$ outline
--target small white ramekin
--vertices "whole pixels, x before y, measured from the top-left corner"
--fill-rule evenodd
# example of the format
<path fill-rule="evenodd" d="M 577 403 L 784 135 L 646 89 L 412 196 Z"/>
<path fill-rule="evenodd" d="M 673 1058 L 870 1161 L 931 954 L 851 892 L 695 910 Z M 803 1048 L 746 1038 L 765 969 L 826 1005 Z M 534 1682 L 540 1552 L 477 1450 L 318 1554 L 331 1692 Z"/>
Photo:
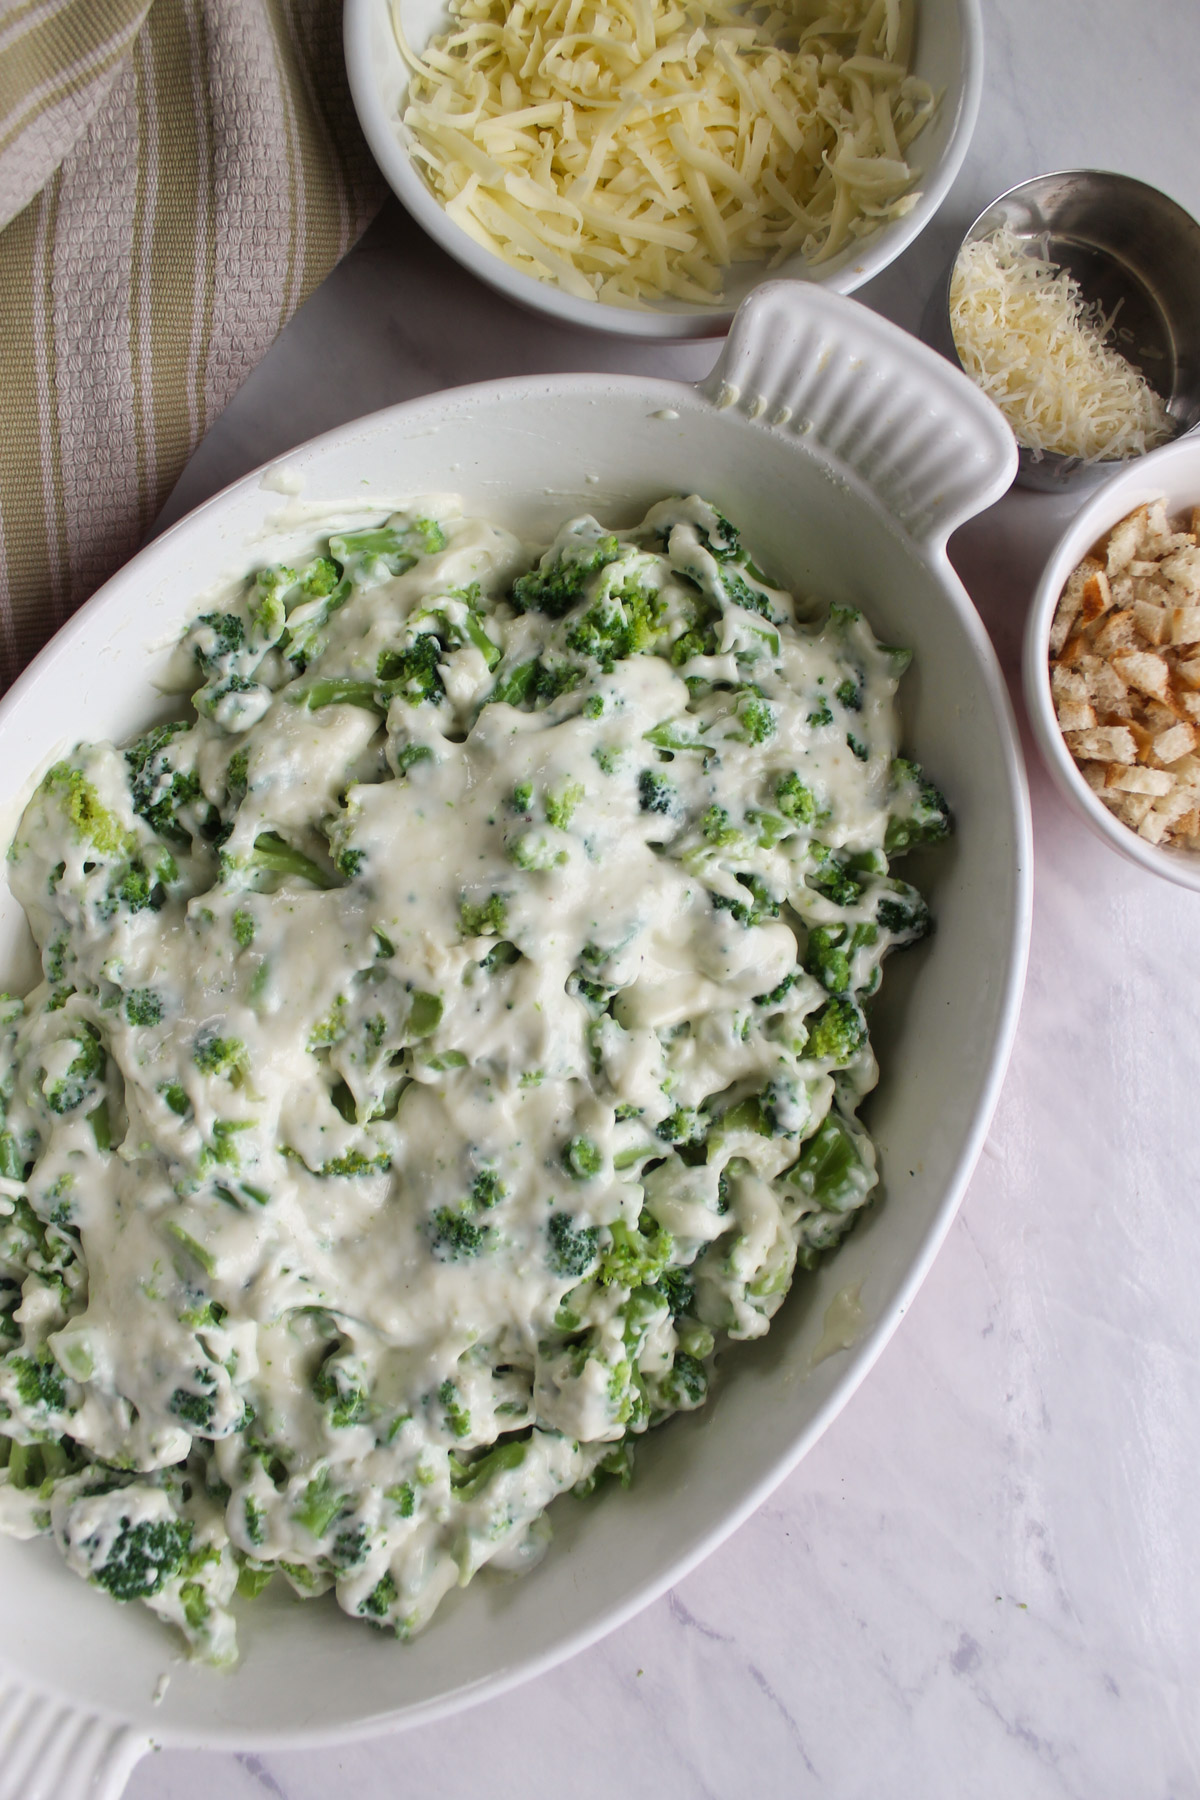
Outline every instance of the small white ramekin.
<path fill-rule="evenodd" d="M 1050 687 L 1049 634 L 1059 596 L 1073 568 L 1117 523 L 1141 505 L 1164 496 L 1169 515 L 1200 503 L 1200 433 L 1193 432 L 1137 460 L 1103 485 L 1075 517 L 1046 563 L 1028 615 L 1024 642 L 1023 679 L 1028 714 L 1044 762 L 1061 793 L 1093 830 L 1128 860 L 1157 875 L 1200 893 L 1200 855 L 1182 848 L 1165 848 L 1149 843 L 1109 811 L 1088 786 L 1074 760 L 1059 728 Z"/>

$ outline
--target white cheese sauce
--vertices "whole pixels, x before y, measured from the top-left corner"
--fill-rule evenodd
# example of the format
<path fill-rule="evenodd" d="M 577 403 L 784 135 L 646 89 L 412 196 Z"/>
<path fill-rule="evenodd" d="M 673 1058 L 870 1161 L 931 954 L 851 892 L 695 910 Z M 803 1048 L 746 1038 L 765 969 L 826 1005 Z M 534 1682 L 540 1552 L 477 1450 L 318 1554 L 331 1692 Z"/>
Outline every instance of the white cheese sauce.
<path fill-rule="evenodd" d="M 539 559 L 498 526 L 462 518 L 444 498 L 323 541 L 303 567 L 260 569 L 187 632 L 172 666 L 194 712 L 128 747 L 81 745 L 47 774 L 10 848 L 10 880 L 40 945 L 45 980 L 0 1020 L 0 1529 L 53 1532 L 70 1566 L 122 1598 L 142 1597 L 213 1661 L 233 1657 L 232 1592 L 254 1592 L 273 1573 L 406 1637 L 484 1563 L 520 1570 L 544 1550 L 551 1499 L 630 1472 L 637 1436 L 672 1413 L 704 1403 L 719 1343 L 765 1333 L 794 1276 L 837 1243 L 876 1185 L 874 1150 L 854 1114 L 877 1076 L 863 1013 L 887 950 L 925 935 L 929 912 L 888 858 L 949 828 L 944 801 L 898 749 L 895 689 L 907 661 L 847 608 L 813 624 L 758 572 L 722 515 L 698 498 L 662 501 L 635 531 L 613 535 L 588 516 L 568 521 Z"/>

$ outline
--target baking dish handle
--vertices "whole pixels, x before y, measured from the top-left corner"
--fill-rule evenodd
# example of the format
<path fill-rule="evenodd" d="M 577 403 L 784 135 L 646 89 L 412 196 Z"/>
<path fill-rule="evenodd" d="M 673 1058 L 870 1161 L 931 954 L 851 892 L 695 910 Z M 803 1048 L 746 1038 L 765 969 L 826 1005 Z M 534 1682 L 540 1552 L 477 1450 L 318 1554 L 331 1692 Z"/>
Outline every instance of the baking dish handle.
<path fill-rule="evenodd" d="M 933 548 L 944 544 L 951 530 L 1004 495 L 1018 468 L 1015 440 L 1000 414 L 964 374 L 918 340 L 860 304 L 811 283 L 783 279 L 756 288 L 740 307 L 717 365 L 699 390 L 717 408 L 734 407 L 766 428 L 798 432 L 821 449 L 834 469 L 860 478 L 915 541 Z"/>
<path fill-rule="evenodd" d="M 129 1727 L 88 1714 L 0 1677 L 0 1800 L 119 1800 L 135 1764 L 152 1748 L 148 1737 Z"/>

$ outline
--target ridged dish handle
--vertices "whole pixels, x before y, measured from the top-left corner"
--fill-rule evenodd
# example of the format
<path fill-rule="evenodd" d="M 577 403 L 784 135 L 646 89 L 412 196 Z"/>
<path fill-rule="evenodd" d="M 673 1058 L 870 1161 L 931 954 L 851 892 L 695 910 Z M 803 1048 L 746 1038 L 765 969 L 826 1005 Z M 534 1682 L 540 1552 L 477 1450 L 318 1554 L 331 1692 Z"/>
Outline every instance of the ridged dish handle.
<path fill-rule="evenodd" d="M 943 543 L 955 527 L 1004 495 L 1017 470 L 1017 448 L 1001 415 L 966 376 L 931 349 L 860 304 L 810 283 L 780 280 L 756 288 L 738 310 L 719 362 L 699 390 L 717 407 L 734 407 L 766 428 L 798 432 L 823 449 L 831 463 L 862 479 L 915 541 L 932 547 Z"/>
<path fill-rule="evenodd" d="M 0 1677 L 0 1800 L 119 1800 L 134 1766 L 151 1748 L 149 1738 L 131 1728 L 92 1716 Z"/>

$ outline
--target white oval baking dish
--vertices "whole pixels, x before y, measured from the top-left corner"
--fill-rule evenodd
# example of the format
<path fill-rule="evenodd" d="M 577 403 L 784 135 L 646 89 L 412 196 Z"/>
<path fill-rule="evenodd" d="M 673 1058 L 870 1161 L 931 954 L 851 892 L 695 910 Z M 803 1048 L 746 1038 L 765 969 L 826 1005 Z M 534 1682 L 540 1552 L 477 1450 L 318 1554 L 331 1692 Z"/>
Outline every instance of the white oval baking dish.
<path fill-rule="evenodd" d="M 313 527 L 289 492 L 381 511 L 407 495 L 458 489 L 471 509 L 537 535 L 571 513 L 591 509 L 612 525 L 633 522 L 664 492 L 699 490 L 734 518 L 772 578 L 796 590 L 863 604 L 881 637 L 917 651 L 902 692 L 906 743 L 950 793 L 959 832 L 915 873 L 932 898 L 939 929 L 930 946 L 891 963 L 873 1029 L 885 1076 L 866 1112 L 885 1170 L 886 1199 L 814 1277 L 801 1279 L 767 1339 L 731 1354 L 713 1404 L 650 1435 L 631 1491 L 555 1505 L 556 1541 L 542 1566 L 522 1581 L 481 1577 L 408 1647 L 361 1628 L 328 1602 L 301 1604 L 271 1590 L 242 1613 L 242 1666 L 231 1676 L 180 1663 L 167 1632 L 143 1607 L 121 1607 L 68 1572 L 49 1543 L 0 1541 L 0 1800 L 113 1800 L 147 1743 L 242 1747 L 316 1744 L 427 1720 L 501 1691 L 594 1641 L 675 1582 L 743 1519 L 798 1461 L 857 1386 L 905 1312 L 954 1214 L 993 1112 L 1016 1024 L 1029 929 L 1031 858 L 1027 792 L 1008 699 L 989 640 L 945 553 L 950 530 L 1004 492 L 1016 467 L 1015 445 L 996 411 L 944 360 L 857 304 L 803 283 L 772 283 L 746 301 L 715 371 L 701 386 L 600 375 L 522 378 L 443 393 L 384 411 L 328 434 L 226 490 L 143 551 L 67 625 L 0 704 L 0 819 L 11 824 L 31 772 L 74 739 L 130 735 L 155 711 L 148 683 L 155 653 L 195 611 L 195 599 L 216 577 L 277 556 Z M 813 1358 L 833 1296 L 859 1281 L 866 1323 L 849 1353 Z M 0 897 L 0 983 L 27 982 L 24 919 L 7 893 Z"/>

